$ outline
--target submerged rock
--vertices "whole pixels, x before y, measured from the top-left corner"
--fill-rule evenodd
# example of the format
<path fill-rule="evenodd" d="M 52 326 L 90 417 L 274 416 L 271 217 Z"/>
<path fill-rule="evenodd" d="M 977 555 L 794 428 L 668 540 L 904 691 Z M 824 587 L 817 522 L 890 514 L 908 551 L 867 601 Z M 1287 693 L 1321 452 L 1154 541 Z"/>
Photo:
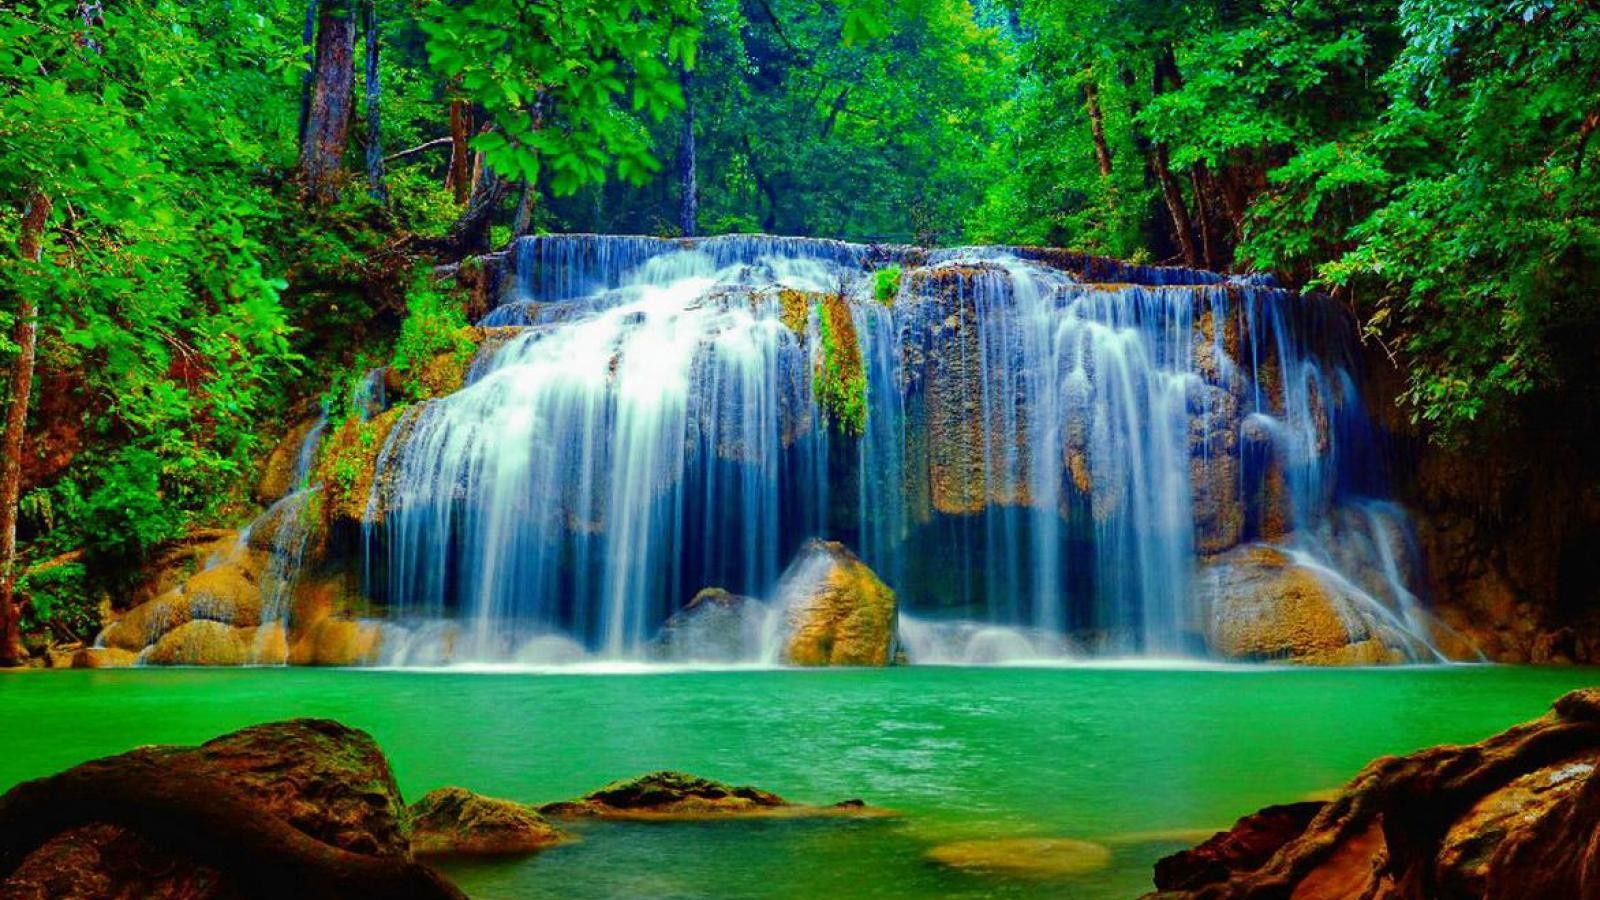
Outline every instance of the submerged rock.
<path fill-rule="evenodd" d="M 45 802 L 71 803 L 74 779 L 91 778 L 115 786 L 120 778 L 137 784 L 173 782 L 160 809 L 148 810 L 132 818 L 160 830 L 152 835 L 124 825 L 88 822 L 70 825 L 30 852 L 0 886 L 0 895 L 11 897 L 126 897 L 187 898 L 231 897 L 264 891 L 253 868 L 284 849 L 271 843 L 271 827 L 252 827 L 247 833 L 268 842 L 257 848 L 205 849 L 206 860 L 194 858 L 166 837 L 185 828 L 181 818 L 188 804 L 210 805 L 206 797 L 213 792 L 219 805 L 241 805 L 253 818 L 277 820 L 326 847 L 321 856 L 334 850 L 392 861 L 396 871 L 410 867 L 405 808 L 383 754 L 368 734 L 328 720 L 302 719 L 250 727 L 191 748 L 153 747 L 90 763 L 46 781 L 21 784 L 0 801 L 0 820 L 27 808 L 43 792 Z M 111 806 L 126 801 L 109 793 L 102 798 L 108 819 L 127 821 L 125 808 Z M 59 813 L 60 819 L 69 823 L 95 814 Z M 241 892 L 237 879 L 251 887 Z"/>
<path fill-rule="evenodd" d="M 1600 689 L 1588 688 L 1561 697 L 1550 714 L 1473 745 L 1435 747 L 1405 756 L 1375 759 L 1327 803 L 1271 808 L 1240 820 L 1233 830 L 1157 864 L 1155 883 L 1163 898 L 1307 898 L 1378 897 L 1406 900 L 1440 897 L 1516 898 L 1593 896 L 1600 879 L 1600 782 Z"/>
<path fill-rule="evenodd" d="M 547 804 L 538 809 L 544 815 L 559 818 L 592 817 L 596 818 L 649 820 L 676 819 L 688 820 L 729 817 L 879 817 L 890 815 L 889 811 L 867 806 L 859 800 L 848 800 L 829 806 L 812 806 L 792 803 L 777 795 L 754 787 L 734 786 L 684 773 L 664 770 L 610 784 L 578 799 Z"/>
<path fill-rule="evenodd" d="M 1102 845 L 1086 841 L 1062 838 L 1006 838 L 1000 839 L 961 841 L 935 847 L 925 855 L 930 862 L 961 870 L 1021 877 L 1048 878 L 1085 874 L 1105 868 L 1111 861 L 1111 851 Z"/>
<path fill-rule="evenodd" d="M 1314 568 L 1299 563 L 1286 552 L 1266 545 L 1251 545 L 1223 554 L 1211 561 L 1196 578 L 1197 600 L 1210 605 L 1206 636 L 1214 652 L 1229 659 L 1278 660 L 1307 664 L 1338 665 L 1383 664 L 1403 661 L 1403 653 L 1389 645 L 1390 632 L 1368 612 L 1355 594 Z"/>
<path fill-rule="evenodd" d="M 836 665 L 885 666 L 893 660 L 897 610 L 895 595 L 876 574 L 842 544 L 814 539 L 806 544 L 779 583 L 779 603 L 785 611 L 787 630 L 782 659 L 790 664 L 808 666 Z"/>
<path fill-rule="evenodd" d="M 530 853 L 566 840 L 569 836 L 548 823 L 533 807 L 511 801 L 482 796 L 458 787 L 443 787 L 430 792 L 410 807 L 412 824 L 411 849 L 414 854 L 501 855 Z"/>

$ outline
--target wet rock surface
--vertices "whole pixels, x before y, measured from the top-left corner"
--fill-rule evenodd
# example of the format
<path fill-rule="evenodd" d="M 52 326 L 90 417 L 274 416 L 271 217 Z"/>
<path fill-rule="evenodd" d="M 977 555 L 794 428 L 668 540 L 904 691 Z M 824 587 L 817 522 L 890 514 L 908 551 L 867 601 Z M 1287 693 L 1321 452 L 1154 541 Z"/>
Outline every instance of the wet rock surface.
<path fill-rule="evenodd" d="M 788 628 L 782 658 L 791 664 L 807 666 L 839 665 L 854 666 L 883 666 L 892 663 L 897 608 L 895 595 L 875 573 L 841 543 L 814 540 L 807 543 L 780 583 L 778 602 L 784 610 Z"/>
<path fill-rule="evenodd" d="M 555 818 L 591 818 L 633 820 L 692 820 L 721 818 L 806 817 L 879 817 L 890 815 L 887 811 L 867 806 L 860 800 L 847 800 L 828 806 L 814 806 L 792 803 L 777 795 L 754 787 L 735 786 L 680 772 L 663 770 L 613 783 L 574 800 L 545 804 L 538 809 L 543 815 Z"/>
<path fill-rule="evenodd" d="M 652 656 L 664 661 L 733 663 L 758 659 L 761 651 L 762 627 L 766 617 L 766 608 L 752 598 L 734 594 L 720 588 L 708 588 L 701 591 L 664 623 L 652 647 Z"/>
<path fill-rule="evenodd" d="M 1600 844 L 1594 837 L 1600 827 L 1600 689 L 1589 688 L 1561 697 L 1549 714 L 1472 745 L 1434 747 L 1408 755 L 1375 759 L 1327 803 L 1273 807 L 1240 820 L 1232 830 L 1156 865 L 1156 885 L 1162 898 L 1317 898 L 1380 897 L 1404 900 L 1446 897 L 1513 898 L 1573 898 L 1593 896 L 1600 879 Z"/>
<path fill-rule="evenodd" d="M 531 806 L 506 800 L 482 796 L 457 786 L 432 790 L 410 807 L 412 853 L 419 855 L 512 855 L 534 852 L 566 840 L 570 837 L 554 827 Z"/>

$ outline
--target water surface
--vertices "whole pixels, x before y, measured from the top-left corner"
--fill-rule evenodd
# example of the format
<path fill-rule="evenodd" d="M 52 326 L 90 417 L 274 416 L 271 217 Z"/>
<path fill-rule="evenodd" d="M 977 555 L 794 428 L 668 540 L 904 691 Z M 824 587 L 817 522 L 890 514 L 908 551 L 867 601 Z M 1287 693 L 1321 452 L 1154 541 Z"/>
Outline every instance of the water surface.
<path fill-rule="evenodd" d="M 1543 712 L 1565 690 L 1600 683 L 1597 670 L 1472 667 L 1366 670 L 913 667 L 887 670 L 638 672 L 607 674 L 254 669 L 32 672 L 0 677 L 0 787 L 145 743 L 195 743 L 248 724 L 294 716 L 328 716 L 372 732 L 387 753 L 408 800 L 445 783 L 533 803 L 570 797 L 620 777 L 666 767 L 766 788 L 798 801 L 830 802 L 852 796 L 905 813 L 896 821 L 755 822 L 585 826 L 582 841 L 523 861 L 449 865 L 449 873 L 476 897 L 1133 897 L 1150 889 L 1151 864 L 1185 842 L 1164 832 L 1224 827 L 1241 814 L 1339 785 L 1373 757 L 1443 742 L 1471 742 Z M 922 861 L 926 850 L 945 841 L 1029 834 L 1107 841 L 1114 853 L 1109 869 L 1064 881 L 1032 882 L 948 872 Z"/>

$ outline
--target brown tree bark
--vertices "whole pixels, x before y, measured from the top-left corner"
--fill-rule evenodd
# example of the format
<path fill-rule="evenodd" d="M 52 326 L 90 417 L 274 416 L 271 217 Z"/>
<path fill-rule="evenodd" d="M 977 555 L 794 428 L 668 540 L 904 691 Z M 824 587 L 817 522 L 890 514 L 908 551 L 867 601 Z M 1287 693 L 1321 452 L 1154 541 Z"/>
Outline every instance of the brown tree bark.
<path fill-rule="evenodd" d="M 1102 177 L 1109 178 L 1113 171 L 1113 162 L 1106 135 L 1102 108 L 1099 100 L 1098 87 L 1092 71 L 1085 74 L 1084 89 L 1086 104 L 1099 170 Z"/>
<path fill-rule="evenodd" d="M 387 193 L 383 178 L 384 170 L 381 135 L 381 84 L 379 76 L 379 64 L 380 46 L 376 0 L 362 0 L 363 26 L 365 37 L 366 160 L 369 194 L 375 199 L 382 201 L 386 199 Z"/>
<path fill-rule="evenodd" d="M 306 66 L 306 70 L 302 78 L 302 92 L 299 121 L 297 135 L 302 144 L 305 140 L 306 128 L 310 112 L 312 89 L 314 81 L 315 65 L 314 45 L 316 34 L 318 0 L 309 0 L 304 20 L 302 41 L 305 51 L 303 56 Z"/>
<path fill-rule="evenodd" d="M 697 165 L 697 151 L 694 131 L 695 115 L 692 93 L 692 76 L 686 71 L 680 71 L 680 83 L 685 102 L 684 116 L 681 134 L 678 163 L 680 191 L 680 227 L 684 236 L 693 238 L 697 233 L 698 207 Z"/>
<path fill-rule="evenodd" d="M 409 898 L 413 900 L 457 900 L 466 896 L 433 870 L 404 858 L 361 855 L 321 842 L 276 816 L 263 814 L 259 806 L 223 780 L 180 770 L 163 761 L 158 751 L 137 750 L 121 756 L 86 763 L 49 778 L 22 783 L 0 798 L 0 881 L 7 877 L 35 850 L 63 831 L 96 822 L 125 826 L 164 847 L 222 872 L 234 889 L 249 897 L 352 898 Z"/>
<path fill-rule="evenodd" d="M 1152 162 L 1164 200 L 1172 220 L 1173 230 L 1187 266 L 1197 267 L 1202 263 L 1194 240 L 1192 226 L 1180 188 L 1170 169 L 1168 150 L 1165 143 L 1154 143 Z"/>
<path fill-rule="evenodd" d="M 14 339 L 19 349 L 12 367 L 10 396 L 0 457 L 0 666 L 17 666 L 24 660 L 20 639 L 20 611 L 15 599 L 17 569 L 16 530 L 20 496 L 22 452 L 34 372 L 37 334 L 37 310 L 29 297 L 18 295 Z M 53 206 L 53 198 L 41 191 L 34 191 L 23 217 L 17 248 L 20 258 L 36 264 L 42 257 L 43 233 Z"/>
<path fill-rule="evenodd" d="M 1192 168 L 1190 174 L 1191 186 L 1195 197 L 1197 225 L 1201 254 L 1206 267 L 1214 271 L 1218 270 L 1218 258 L 1212 209 L 1208 194 L 1208 176 L 1204 163 L 1196 163 Z"/>
<path fill-rule="evenodd" d="M 508 193 L 508 183 L 497 175 L 491 167 L 483 166 L 466 206 L 443 240 L 443 250 L 452 258 L 462 258 L 469 255 L 483 253 L 489 250 L 489 233 L 494 214 Z"/>
<path fill-rule="evenodd" d="M 337 185 L 353 107 L 354 57 L 356 26 L 352 0 L 323 0 L 319 19 L 311 99 L 301 151 L 301 170 L 309 193 L 316 202 L 327 203 L 337 199 Z"/>
<path fill-rule="evenodd" d="M 519 181 L 519 197 L 512 224 L 512 237 L 516 238 L 527 234 L 531 228 L 531 221 L 535 199 L 536 188 L 525 179 Z"/>
<path fill-rule="evenodd" d="M 471 112 L 464 100 L 455 99 L 450 102 L 449 110 L 451 139 L 451 157 L 445 185 L 453 189 L 455 200 L 458 204 L 467 203 L 471 188 L 471 153 L 468 146 L 471 133 Z"/>

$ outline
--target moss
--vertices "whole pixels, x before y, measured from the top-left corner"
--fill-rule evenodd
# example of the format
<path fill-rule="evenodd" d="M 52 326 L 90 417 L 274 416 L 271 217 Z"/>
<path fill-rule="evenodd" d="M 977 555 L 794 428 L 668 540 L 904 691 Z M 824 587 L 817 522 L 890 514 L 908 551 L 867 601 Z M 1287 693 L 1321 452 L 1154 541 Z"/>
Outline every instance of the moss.
<path fill-rule="evenodd" d="M 785 327 L 801 338 L 805 337 L 812 304 L 812 297 L 805 292 L 791 288 L 781 288 L 778 295 L 780 304 L 780 318 Z"/>
<path fill-rule="evenodd" d="M 874 293 L 876 301 L 886 306 L 892 306 L 899 294 L 902 271 L 900 265 L 892 265 L 876 271 L 874 275 Z"/>
<path fill-rule="evenodd" d="M 388 435 L 398 421 L 405 408 L 395 407 L 365 422 L 352 414 L 324 442 L 324 448 L 313 476 L 313 482 L 322 485 L 321 509 L 325 520 L 343 519 L 358 522 L 364 518 L 369 495 L 376 473 L 378 458 Z"/>
<path fill-rule="evenodd" d="M 813 387 L 816 399 L 826 419 L 843 434 L 857 437 L 864 433 L 866 418 L 866 383 L 858 338 L 848 304 L 841 295 L 829 295 L 821 302 L 818 328 L 820 353 L 813 377 Z"/>

